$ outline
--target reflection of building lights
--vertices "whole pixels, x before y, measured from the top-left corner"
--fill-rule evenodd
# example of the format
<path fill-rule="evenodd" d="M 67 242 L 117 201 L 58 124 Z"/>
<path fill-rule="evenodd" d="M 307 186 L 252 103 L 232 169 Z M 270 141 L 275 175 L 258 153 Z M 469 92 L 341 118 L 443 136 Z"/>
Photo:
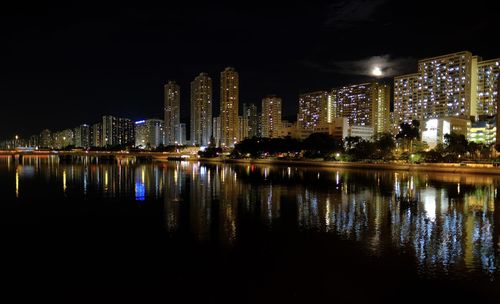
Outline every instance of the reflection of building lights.
<path fill-rule="evenodd" d="M 65 193 L 67 189 L 67 185 L 66 181 L 67 179 L 66 170 L 63 170 L 63 192 Z"/>
<path fill-rule="evenodd" d="M 19 196 L 19 169 L 17 168 L 16 167 L 15 183 L 16 198 L 20 197 Z"/>

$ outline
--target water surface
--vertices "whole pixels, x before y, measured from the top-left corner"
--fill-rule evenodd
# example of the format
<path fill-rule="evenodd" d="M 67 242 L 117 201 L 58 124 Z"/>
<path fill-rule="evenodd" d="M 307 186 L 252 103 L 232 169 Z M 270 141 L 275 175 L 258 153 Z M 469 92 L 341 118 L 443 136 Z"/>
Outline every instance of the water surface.
<path fill-rule="evenodd" d="M 279 166 L 223 165 L 181 162 L 138 163 L 133 161 L 103 162 L 89 158 L 70 163 L 61 162 L 56 156 L 24 158 L 21 162 L 8 157 L 0 158 L 0 177 L 2 257 L 2 275 L 6 282 L 1 289 L 14 292 L 19 296 L 56 297 L 72 300 L 153 300 L 193 302 L 270 303 L 363 302 L 376 302 L 478 300 L 500 301 L 500 218 L 498 190 L 500 179 L 494 176 L 347 170 Z"/>

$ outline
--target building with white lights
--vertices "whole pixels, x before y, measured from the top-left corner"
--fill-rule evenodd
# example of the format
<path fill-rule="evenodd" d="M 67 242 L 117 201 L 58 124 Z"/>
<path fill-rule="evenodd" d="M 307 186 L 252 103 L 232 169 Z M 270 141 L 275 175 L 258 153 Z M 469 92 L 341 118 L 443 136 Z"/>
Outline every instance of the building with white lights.
<path fill-rule="evenodd" d="M 273 138 L 277 138 L 281 137 L 282 119 L 281 120 L 282 110 L 282 98 L 272 95 L 266 97 L 262 99 L 262 117 L 261 115 L 262 123 L 262 137 Z"/>
<path fill-rule="evenodd" d="M 190 140 L 192 145 L 207 146 L 212 134 L 212 79 L 205 73 L 200 73 L 191 83 L 191 128 L 190 132 L 191 132 Z"/>
<path fill-rule="evenodd" d="M 178 136 L 179 132 L 180 116 L 180 87 L 173 81 L 169 81 L 164 87 L 164 119 L 165 145 L 174 145 L 179 140 Z"/>
<path fill-rule="evenodd" d="M 500 59 L 484 60 L 478 56 L 474 56 L 468 51 L 461 52 L 418 60 L 418 73 L 394 77 L 394 132 L 397 133 L 399 129 L 397 126 L 402 123 L 409 123 L 415 119 L 421 122 L 435 118 L 454 117 L 460 117 L 477 121 L 483 115 L 495 115 L 497 111 L 496 98 L 498 94 L 498 82 L 500 71 Z"/>
<path fill-rule="evenodd" d="M 163 144 L 164 138 L 164 121 L 159 119 L 148 119 L 148 120 L 135 121 L 135 146 L 142 149 L 153 149 Z"/>

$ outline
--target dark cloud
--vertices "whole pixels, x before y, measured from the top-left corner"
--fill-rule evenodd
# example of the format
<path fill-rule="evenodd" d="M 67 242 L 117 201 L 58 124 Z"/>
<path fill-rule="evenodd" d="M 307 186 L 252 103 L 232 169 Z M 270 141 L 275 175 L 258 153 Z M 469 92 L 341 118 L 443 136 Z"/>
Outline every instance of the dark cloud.
<path fill-rule="evenodd" d="M 358 26 L 362 24 L 375 21 L 375 16 L 380 6 L 386 3 L 388 0 L 376 0 L 372 1 L 360 0 L 355 0 L 353 1 L 337 1 L 329 5 L 328 14 L 324 24 L 328 28 L 336 29 L 340 30 L 347 29 Z"/>

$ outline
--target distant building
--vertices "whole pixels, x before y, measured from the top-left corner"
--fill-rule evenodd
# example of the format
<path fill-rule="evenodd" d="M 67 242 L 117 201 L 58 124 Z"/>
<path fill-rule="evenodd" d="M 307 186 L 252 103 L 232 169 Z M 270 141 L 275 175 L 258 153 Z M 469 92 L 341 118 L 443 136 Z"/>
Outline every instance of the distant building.
<path fill-rule="evenodd" d="M 255 137 L 259 137 L 262 135 L 259 131 L 259 121 L 260 121 L 256 105 L 252 103 L 243 103 L 243 127 L 247 129 L 242 133 L 246 134 L 246 136 L 250 138 Z"/>
<path fill-rule="evenodd" d="M 346 117 L 350 126 L 360 126 L 371 127 L 375 133 L 381 133 L 390 131 L 391 125 L 390 120 L 390 87 L 387 85 L 375 83 L 369 83 L 350 85 L 338 88 L 332 90 L 331 95 L 331 100 L 328 104 L 329 109 L 328 113 L 332 113 L 333 117 Z M 329 118 L 327 122 L 331 122 L 333 118 Z"/>
<path fill-rule="evenodd" d="M 69 129 L 66 129 L 59 132 L 57 132 L 53 133 L 52 140 L 52 147 L 56 149 L 62 149 L 67 147 L 73 145 L 74 141 L 74 134 L 73 130 Z"/>
<path fill-rule="evenodd" d="M 178 140 L 176 144 L 181 145 L 186 145 L 187 143 L 186 135 L 187 133 L 186 124 L 184 123 L 180 123 L 179 125 L 177 139 L 178 137 Z"/>
<path fill-rule="evenodd" d="M 102 141 L 102 123 L 94 123 L 90 128 L 90 146 L 93 147 L 101 147 L 103 146 Z"/>
<path fill-rule="evenodd" d="M 190 139 L 192 145 L 207 146 L 212 134 L 212 79 L 205 73 L 200 73 L 191 83 L 191 135 Z"/>
<path fill-rule="evenodd" d="M 134 135 L 134 123 L 130 119 L 126 118 L 121 118 L 107 115 L 102 117 L 102 146 L 132 145 L 136 144 L 135 143 Z"/>
<path fill-rule="evenodd" d="M 332 116 L 331 109 L 328 105 L 329 95 L 327 91 L 318 91 L 314 92 L 306 93 L 299 95 L 299 110 L 297 116 L 297 120 L 298 128 L 302 130 L 312 131 L 317 128 L 320 124 L 328 122 Z"/>
<path fill-rule="evenodd" d="M 262 137 L 273 138 L 279 138 L 281 135 L 282 119 L 281 121 L 282 111 L 282 101 L 280 97 L 274 96 L 268 96 L 262 99 Z"/>
<path fill-rule="evenodd" d="M 280 129 L 280 136 L 283 137 L 288 137 L 286 136 L 294 137 L 295 133 L 296 133 L 295 128 L 296 130 L 296 124 L 288 121 L 286 120 L 282 120 L 282 125 Z"/>
<path fill-rule="evenodd" d="M 221 118 L 219 117 L 214 117 L 213 120 L 213 129 L 212 127 L 213 133 L 213 137 L 215 141 L 215 143 L 214 144 L 219 147 L 220 146 L 221 146 L 222 137 L 221 132 Z"/>
<path fill-rule="evenodd" d="M 46 129 L 45 129 L 41 132 L 40 137 L 40 147 L 43 148 L 51 148 L 52 146 L 52 135 L 50 130 Z"/>
<path fill-rule="evenodd" d="M 179 141 L 178 134 L 179 134 L 180 114 L 180 87 L 173 81 L 169 81 L 164 87 L 164 123 L 165 141 L 165 145 L 173 145 Z"/>
<path fill-rule="evenodd" d="M 498 84 L 500 72 L 500 58 L 484 61 L 479 60 L 477 64 L 477 117 L 482 116 L 491 116 L 497 114 L 497 108 Z"/>
<path fill-rule="evenodd" d="M 396 126 L 402 123 L 409 123 L 413 120 L 426 121 L 434 118 L 455 117 L 478 120 L 479 116 L 491 116 L 497 113 L 496 97 L 498 93 L 498 82 L 500 71 L 500 59 L 495 59 L 484 61 L 480 56 L 473 56 L 471 52 L 464 51 L 420 60 L 418 61 L 418 73 L 398 76 L 394 78 L 394 125 Z M 396 127 L 394 133 L 399 132 Z"/>
<path fill-rule="evenodd" d="M 247 121 L 245 120 L 243 116 L 238 116 L 238 140 L 236 141 L 240 141 L 243 140 L 248 137 L 248 132 L 247 134 L 248 128 Z"/>
<path fill-rule="evenodd" d="M 154 149 L 163 144 L 164 136 L 164 131 L 163 129 L 164 125 L 164 121 L 159 119 L 148 119 L 148 120 L 135 121 L 135 146 L 144 149 Z"/>
<path fill-rule="evenodd" d="M 75 128 L 74 133 L 74 143 L 75 147 L 84 148 L 89 148 L 90 146 L 90 126 L 86 124 L 83 124 Z"/>
<path fill-rule="evenodd" d="M 221 146 L 231 147 L 238 141 L 239 131 L 238 129 L 239 125 L 238 116 L 239 112 L 238 108 L 239 104 L 239 76 L 235 69 L 231 67 L 227 67 L 221 74 L 220 79 L 221 79 L 220 96 L 220 110 Z"/>

